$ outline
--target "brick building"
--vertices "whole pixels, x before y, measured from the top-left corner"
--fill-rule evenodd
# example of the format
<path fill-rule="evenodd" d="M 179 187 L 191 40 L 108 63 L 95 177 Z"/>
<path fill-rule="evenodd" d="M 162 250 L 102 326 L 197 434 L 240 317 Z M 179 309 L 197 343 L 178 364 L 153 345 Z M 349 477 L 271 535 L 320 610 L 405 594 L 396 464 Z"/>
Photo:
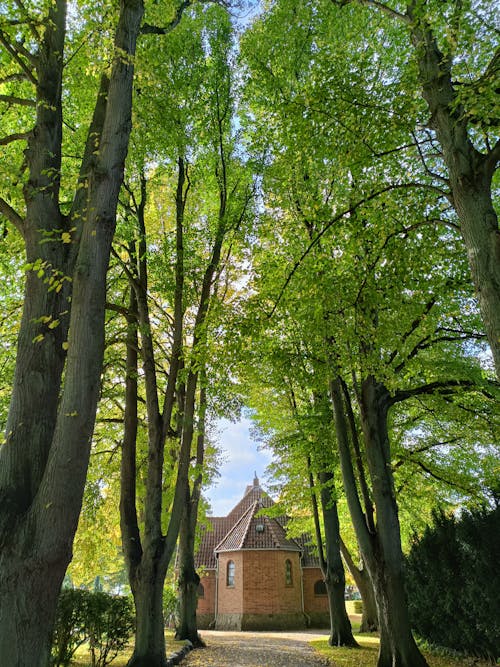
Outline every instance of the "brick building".
<path fill-rule="evenodd" d="M 285 528 L 286 519 L 257 515 L 262 508 L 271 507 L 275 502 L 263 491 L 256 476 L 252 485 L 248 486 L 242 499 L 226 517 L 208 517 L 209 524 L 203 533 L 197 556 L 196 566 L 201 575 L 197 612 L 198 626 L 202 628 L 231 629 L 235 630 L 282 629 L 329 626 L 328 601 L 318 560 L 308 548 L 309 536 L 293 539 L 287 538 Z"/>

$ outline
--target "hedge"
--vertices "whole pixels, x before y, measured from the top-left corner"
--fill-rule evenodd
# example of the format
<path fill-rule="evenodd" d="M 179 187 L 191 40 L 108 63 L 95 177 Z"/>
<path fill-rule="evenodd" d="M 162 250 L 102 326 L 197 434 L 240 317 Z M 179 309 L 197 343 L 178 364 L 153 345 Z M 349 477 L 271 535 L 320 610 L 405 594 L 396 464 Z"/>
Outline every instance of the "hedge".
<path fill-rule="evenodd" d="M 412 547 L 406 561 L 406 577 L 409 608 L 412 624 L 417 634 L 430 643 L 465 653 L 497 659 L 500 654 L 500 507 L 492 511 L 483 510 L 463 513 L 458 519 L 441 513 L 434 516 L 434 525 L 427 528 L 422 536 L 414 539 Z"/>

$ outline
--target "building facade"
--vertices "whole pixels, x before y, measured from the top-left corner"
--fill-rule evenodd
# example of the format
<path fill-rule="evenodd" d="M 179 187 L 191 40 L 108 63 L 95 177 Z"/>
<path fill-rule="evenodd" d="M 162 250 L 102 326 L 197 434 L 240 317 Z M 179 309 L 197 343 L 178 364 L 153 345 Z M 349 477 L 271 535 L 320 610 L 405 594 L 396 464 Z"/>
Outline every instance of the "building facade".
<path fill-rule="evenodd" d="M 208 524 L 202 536 L 196 564 L 201 577 L 197 613 L 198 627 L 230 630 L 250 630 L 269 629 L 282 630 L 329 626 L 328 600 L 318 560 L 308 546 L 310 536 L 292 539 L 286 537 L 286 518 L 273 518 L 260 514 L 260 510 L 270 507 L 275 503 L 260 486 L 256 476 L 252 485 L 248 486 L 242 499 L 226 517 L 208 517 Z"/>

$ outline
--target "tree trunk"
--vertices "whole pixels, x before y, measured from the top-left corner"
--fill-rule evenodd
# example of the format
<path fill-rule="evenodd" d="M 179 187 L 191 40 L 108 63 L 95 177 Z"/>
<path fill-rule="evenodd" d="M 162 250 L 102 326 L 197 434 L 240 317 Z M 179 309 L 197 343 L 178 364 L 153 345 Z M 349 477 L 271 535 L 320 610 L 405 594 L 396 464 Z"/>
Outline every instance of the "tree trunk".
<path fill-rule="evenodd" d="M 425 667 L 427 663 L 417 647 L 412 635 L 404 586 L 403 559 L 400 537 L 400 528 L 391 467 L 389 439 L 387 425 L 388 391 L 370 375 L 362 384 L 361 395 L 361 417 L 377 519 L 377 537 L 374 556 L 369 566 L 376 595 L 381 639 L 378 667 Z"/>
<path fill-rule="evenodd" d="M 330 646 L 359 646 L 353 636 L 351 625 L 345 606 L 345 574 L 340 552 L 340 532 L 336 500 L 332 492 L 333 474 L 328 472 L 320 472 L 319 477 L 321 484 L 321 501 L 325 534 L 326 565 L 324 575 L 325 582 L 328 596 L 331 626 L 329 641 Z"/>
<path fill-rule="evenodd" d="M 345 405 L 342 399 L 342 380 L 337 377 L 330 382 L 330 391 L 335 414 L 336 431 L 344 485 L 351 515 L 364 561 L 369 571 L 375 592 L 381 636 L 378 667 L 426 667 L 427 663 L 419 651 L 411 634 L 404 588 L 399 526 L 390 465 L 389 444 L 387 429 L 387 406 L 384 400 L 387 392 L 370 377 L 363 383 L 361 401 L 361 417 L 377 519 L 376 532 L 368 530 L 367 521 L 359 499 L 349 444 Z"/>
<path fill-rule="evenodd" d="M 178 584 L 179 592 L 179 625 L 176 631 L 176 640 L 190 640 L 195 647 L 204 645 L 198 633 L 196 614 L 200 577 L 196 572 L 194 558 L 194 548 L 195 532 L 191 529 L 193 522 L 189 511 L 187 511 L 182 520 L 179 538 L 178 564 L 179 568 Z"/>
<path fill-rule="evenodd" d="M 374 589 L 368 572 L 366 567 L 357 567 L 353 559 L 351 554 L 341 539 L 340 545 L 342 555 L 361 595 L 363 605 L 363 609 L 361 623 L 359 631 L 362 633 L 374 632 L 378 630 L 378 615 Z"/>
<path fill-rule="evenodd" d="M 130 323 L 127 338 L 127 369 L 125 425 L 121 474 L 121 531 L 130 583 L 136 607 L 136 635 L 134 652 L 128 667 L 162 667 L 166 662 L 163 615 L 163 590 L 165 577 L 176 544 L 187 491 L 192 431 L 183 427 L 177 435 L 181 440 L 177 458 L 178 467 L 172 506 L 168 508 L 169 518 L 166 536 L 162 532 L 162 516 L 165 511 L 163 498 L 164 476 L 164 452 L 167 434 L 172 436 L 170 421 L 173 405 L 164 405 L 164 416 L 160 412 L 154 347 L 149 313 L 146 230 L 144 215 L 146 203 L 146 182 L 143 176 L 141 180 L 141 199 L 137 212 L 139 230 L 138 253 L 133 248 L 130 254 L 134 267 L 128 271 L 135 294 L 131 296 L 130 321 L 136 305 L 136 316 L 140 331 L 148 423 L 148 463 L 143 515 L 144 527 L 141 535 L 137 517 L 135 472 L 137 424 L 137 335 Z M 182 224 L 186 193 L 183 188 L 185 173 L 184 163 L 179 160 L 179 182 L 181 211 L 178 210 L 178 251 L 182 244 Z M 175 393 L 173 389 L 177 383 L 170 378 L 178 371 L 180 350 L 176 343 L 171 356 L 171 370 L 166 399 L 175 401 Z M 183 322 L 182 296 L 176 283 L 176 318 L 174 325 L 176 341 L 182 340 Z M 184 266 L 182 262 L 177 262 L 177 281 L 182 287 Z M 179 422 L 184 421 L 184 415 L 180 415 Z"/>
<path fill-rule="evenodd" d="M 112 70 L 107 101 L 97 100 L 96 109 L 106 110 L 101 125 L 101 146 L 88 175 L 88 207 L 77 212 L 82 225 L 75 223 L 82 235 L 68 253 L 67 271 L 72 265 L 69 255 L 77 255 L 72 281 L 70 325 L 54 322 L 61 306 L 48 290 L 45 296 L 33 276 L 28 276 L 23 317 L 19 336 L 20 348 L 10 410 L 8 444 L 0 448 L 0 497 L 8 500 L 0 506 L 0 656 L 8 667 L 46 667 L 50 636 L 60 587 L 69 561 L 82 500 L 99 391 L 104 341 L 105 287 L 110 248 L 115 226 L 116 209 L 129 137 L 132 93 L 133 65 L 123 54 L 133 56 L 143 10 L 140 0 L 125 0 L 122 4 L 115 38 L 116 56 Z M 35 240 L 58 224 L 59 169 L 57 165 L 61 152 L 61 99 L 66 2 L 59 0 L 51 5 L 38 57 L 37 120 L 27 154 L 29 181 L 25 189 L 27 212 L 24 229 L 28 257 L 48 261 Z M 45 307 L 49 308 L 42 316 L 52 317 L 55 336 L 45 331 L 40 352 L 32 338 L 32 316 Z M 52 278 L 54 267 L 60 269 L 55 250 L 43 270 Z M 67 342 L 68 350 L 62 385 L 62 342 Z M 32 382 L 35 397 L 27 411 Z M 56 236 L 47 246 L 64 245 Z M 43 387 L 47 404 L 39 399 Z"/>
<path fill-rule="evenodd" d="M 205 645 L 198 633 L 197 619 L 196 614 L 200 578 L 195 569 L 195 541 L 199 502 L 201 494 L 203 477 L 200 472 L 194 481 L 192 491 L 189 498 L 189 489 L 184 513 L 181 523 L 179 539 L 179 577 L 178 582 L 180 598 L 179 623 L 176 633 L 176 638 L 190 641 L 195 646 L 201 647 Z M 205 420 L 207 401 L 205 384 L 206 380 L 204 369 L 200 375 L 201 384 L 199 406 L 198 432 L 196 458 L 196 464 L 199 470 L 203 468 L 205 449 Z"/>
<path fill-rule="evenodd" d="M 9 568 L 10 563 L 2 558 L 1 563 L 2 583 L 0 617 L 0 648 L 1 664 L 7 666 L 26 667 L 30 666 L 45 667 L 49 664 L 51 634 L 60 586 L 60 581 L 64 575 L 66 564 L 64 560 L 50 565 L 45 564 L 37 570 L 37 576 L 26 576 L 19 567 Z"/>
<path fill-rule="evenodd" d="M 497 375 L 500 379 L 500 234 L 497 215 L 492 202 L 491 182 L 500 154 L 500 143 L 483 155 L 475 148 L 469 136 L 467 115 L 462 105 L 458 103 L 452 72 L 453 55 L 441 53 L 431 28 L 426 19 L 422 0 L 412 0 L 408 5 L 408 16 L 411 22 L 411 37 L 416 50 L 422 93 L 431 114 L 430 123 L 442 148 L 443 158 L 447 168 L 453 204 L 458 216 L 483 321 L 491 348 Z"/>
<path fill-rule="evenodd" d="M 161 565 L 159 556 L 144 556 L 131 584 L 136 610 L 136 626 L 135 645 L 133 654 L 126 667 L 166 667 L 166 651 L 164 631 L 163 602 L 163 588 L 166 572 Z"/>

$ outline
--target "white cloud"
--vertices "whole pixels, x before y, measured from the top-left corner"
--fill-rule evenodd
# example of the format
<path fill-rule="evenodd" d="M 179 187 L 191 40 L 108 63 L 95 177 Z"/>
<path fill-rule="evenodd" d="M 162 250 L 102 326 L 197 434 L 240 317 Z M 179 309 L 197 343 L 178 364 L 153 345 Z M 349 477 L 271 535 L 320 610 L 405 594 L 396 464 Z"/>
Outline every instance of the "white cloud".
<path fill-rule="evenodd" d="M 225 516 L 239 501 L 243 497 L 246 487 L 253 482 L 255 472 L 265 487 L 265 469 L 271 460 L 271 454 L 265 450 L 258 451 L 257 445 L 250 437 L 251 421 L 243 417 L 240 422 L 234 423 L 224 419 L 220 421 L 218 443 L 223 451 L 224 462 L 219 469 L 220 476 L 205 493 L 211 504 L 213 516 Z"/>

